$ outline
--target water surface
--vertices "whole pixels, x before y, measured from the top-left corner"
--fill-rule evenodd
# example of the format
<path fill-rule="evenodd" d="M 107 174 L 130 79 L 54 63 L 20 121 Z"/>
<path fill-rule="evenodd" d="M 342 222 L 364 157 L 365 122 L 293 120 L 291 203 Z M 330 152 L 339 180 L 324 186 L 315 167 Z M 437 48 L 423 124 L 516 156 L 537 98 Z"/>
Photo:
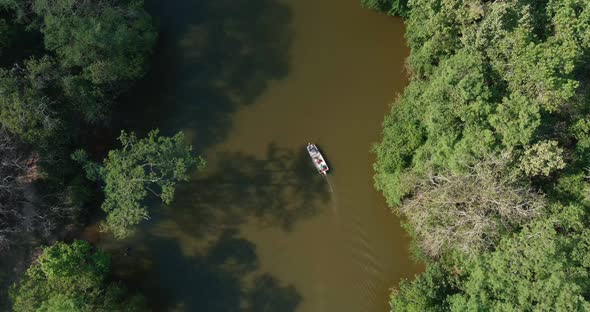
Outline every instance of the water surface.
<path fill-rule="evenodd" d="M 125 99 L 124 109 L 117 114 L 117 126 L 142 132 L 158 126 L 165 134 L 183 130 L 188 140 L 208 161 L 208 169 L 194 175 L 193 181 L 180 187 L 171 206 L 158 208 L 152 218 L 129 240 L 118 242 L 89 228 L 85 236 L 115 254 L 116 274 L 146 294 L 154 309 L 164 311 L 284 311 L 314 312 L 323 311 L 386 311 L 389 287 L 396 285 L 402 277 L 411 277 L 419 268 L 409 260 L 407 235 L 400 229 L 399 222 L 388 210 L 381 195 L 373 189 L 371 145 L 379 140 L 382 120 L 395 96 L 406 84 L 403 62 L 408 53 L 403 37 L 404 28 L 401 20 L 360 9 L 358 0 L 180 0 L 176 1 L 148 1 L 149 8 L 160 20 L 161 34 L 150 75 Z M 315 142 L 324 153 L 332 169 L 327 179 L 316 173 L 304 149 L 306 142 Z M 131 249 L 128 255 L 123 254 L 128 245 Z"/>

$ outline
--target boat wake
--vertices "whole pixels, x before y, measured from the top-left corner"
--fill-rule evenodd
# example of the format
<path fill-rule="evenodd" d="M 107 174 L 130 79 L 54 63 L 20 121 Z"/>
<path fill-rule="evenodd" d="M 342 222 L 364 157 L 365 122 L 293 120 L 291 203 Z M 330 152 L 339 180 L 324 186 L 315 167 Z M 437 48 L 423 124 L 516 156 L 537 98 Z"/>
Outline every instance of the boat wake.
<path fill-rule="evenodd" d="M 330 190 L 330 193 L 334 194 L 335 193 L 332 182 L 331 183 L 330 178 L 327 174 L 326 176 L 326 180 Z"/>
<path fill-rule="evenodd" d="M 334 216 L 338 216 L 337 201 L 337 199 L 334 187 L 329 175 L 327 175 L 325 176 L 330 192 L 331 196 L 331 200 L 332 212 Z"/>

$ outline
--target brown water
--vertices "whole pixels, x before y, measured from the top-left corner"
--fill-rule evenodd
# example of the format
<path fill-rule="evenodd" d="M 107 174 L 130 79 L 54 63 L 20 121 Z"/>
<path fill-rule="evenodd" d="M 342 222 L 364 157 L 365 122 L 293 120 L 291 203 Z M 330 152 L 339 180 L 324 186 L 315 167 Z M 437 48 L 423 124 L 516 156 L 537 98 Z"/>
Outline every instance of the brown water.
<path fill-rule="evenodd" d="M 395 96 L 406 84 L 403 62 L 408 53 L 403 37 L 404 28 L 401 20 L 360 9 L 359 0 L 179 0 L 148 3 L 151 11 L 160 19 L 162 34 L 151 73 L 126 100 L 126 111 L 118 112 L 120 127 L 142 131 L 159 126 L 166 134 L 183 129 L 188 139 L 209 162 L 207 170 L 195 174 L 193 181 L 179 187 L 174 205 L 156 210 L 152 218 L 129 240 L 118 242 L 89 228 L 85 236 L 114 253 L 117 274 L 145 294 L 157 311 L 284 311 L 314 312 L 321 311 L 386 311 L 389 288 L 395 286 L 402 277 L 412 277 L 420 268 L 409 260 L 407 236 L 372 185 L 372 144 L 379 140 L 381 122 Z M 316 142 L 324 153 L 332 169 L 328 177 L 318 176 L 304 149 L 306 142 Z M 122 255 L 126 246 L 132 247 L 129 256 Z"/>

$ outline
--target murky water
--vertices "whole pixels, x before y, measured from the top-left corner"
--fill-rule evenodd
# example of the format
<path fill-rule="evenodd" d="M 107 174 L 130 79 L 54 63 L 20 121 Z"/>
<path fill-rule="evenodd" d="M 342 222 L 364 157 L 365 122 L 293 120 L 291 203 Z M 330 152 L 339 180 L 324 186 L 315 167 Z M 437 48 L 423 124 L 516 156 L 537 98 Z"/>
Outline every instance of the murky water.
<path fill-rule="evenodd" d="M 408 52 L 403 39 L 402 21 L 361 9 L 358 0 L 179 0 L 175 1 L 148 1 L 149 8 L 160 20 L 162 32 L 151 73 L 126 99 L 125 111 L 118 112 L 118 125 L 141 132 L 158 126 L 166 134 L 183 129 L 188 139 L 209 162 L 206 171 L 195 174 L 192 182 L 179 187 L 173 206 L 157 208 L 151 219 L 129 240 L 117 242 L 89 227 L 85 237 L 115 253 L 116 273 L 134 287 L 146 293 L 154 309 L 164 311 L 283 311 L 315 312 L 322 311 L 386 311 L 389 287 L 395 286 L 401 277 L 410 277 L 420 269 L 408 257 L 408 238 L 387 208 L 381 195 L 373 189 L 371 145 L 379 139 L 381 122 L 395 96 L 406 84 L 403 62 Z M 328 178 L 317 174 L 304 149 L 306 142 L 315 142 L 324 153 L 332 169 Z"/>

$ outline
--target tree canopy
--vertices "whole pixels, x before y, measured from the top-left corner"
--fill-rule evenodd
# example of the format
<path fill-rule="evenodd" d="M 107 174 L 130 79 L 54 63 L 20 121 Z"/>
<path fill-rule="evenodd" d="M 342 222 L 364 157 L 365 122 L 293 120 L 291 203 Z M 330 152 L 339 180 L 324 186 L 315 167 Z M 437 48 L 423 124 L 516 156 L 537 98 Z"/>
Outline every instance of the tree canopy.
<path fill-rule="evenodd" d="M 583 0 L 553 1 L 409 0 L 405 14 L 410 55 L 407 59 L 411 81 L 383 123 L 383 139 L 376 147 L 375 186 L 383 192 L 392 209 L 402 215 L 407 229 L 413 238 L 417 256 L 427 263 L 427 270 L 411 282 L 403 282 L 391 299 L 392 310 L 515 311 L 544 310 L 585 310 L 589 308 L 588 295 L 587 236 L 590 184 L 587 178 L 590 165 L 590 98 L 587 76 L 590 29 L 590 2 Z"/>
<path fill-rule="evenodd" d="M 96 85 L 108 84 L 125 80 L 136 79 L 142 76 L 145 70 L 145 59 L 154 43 L 156 36 L 150 15 L 144 10 L 142 1 L 116 1 L 46 0 L 35 0 L 33 4 L 34 12 L 42 18 L 41 30 L 44 35 L 45 48 L 56 53 L 62 66 L 71 71 L 81 71 L 81 76 Z"/>
<path fill-rule="evenodd" d="M 0 99 L 0 119 L 5 129 L 29 143 L 39 143 L 46 139 L 59 128 L 60 122 L 55 104 L 49 96 L 52 81 L 54 77 L 44 68 L 53 66 L 49 57 L 41 60 L 32 59 L 26 62 L 25 68 L 16 67 L 10 70 L 0 69 L 0 91 L 2 95 Z"/>
<path fill-rule="evenodd" d="M 150 217 L 146 206 L 143 200 L 150 194 L 160 199 L 164 204 L 170 204 L 173 199 L 176 184 L 181 181 L 188 181 L 191 167 L 202 168 L 205 164 L 203 159 L 192 154 L 192 147 L 184 143 L 184 136 L 181 131 L 172 137 L 160 136 L 158 129 L 148 132 L 147 138 L 138 139 L 134 133 L 122 132 L 119 138 L 122 148 L 110 151 L 102 165 L 98 165 L 88 161 L 86 153 L 80 150 L 73 154 L 73 158 L 81 162 L 85 167 L 88 177 L 93 180 L 101 180 L 104 184 L 105 200 L 101 208 L 107 213 L 107 219 L 103 225 L 104 229 L 112 231 L 116 237 L 126 237 L 137 223 Z"/>
<path fill-rule="evenodd" d="M 68 100 L 92 122 L 105 118 L 109 108 L 111 95 L 116 95 L 127 82 L 141 77 L 146 71 L 146 59 L 154 44 L 157 36 L 150 15 L 145 12 L 142 1 L 120 1 L 116 2 L 102 1 L 56 0 L 35 0 L 33 4 L 34 11 L 41 20 L 41 30 L 47 50 L 55 52 L 59 63 L 64 72 L 62 79 L 63 91 Z"/>
<path fill-rule="evenodd" d="M 532 225 L 513 237 L 507 238 L 499 244 L 498 250 L 466 263 L 465 274 L 458 285 L 461 291 L 450 297 L 449 302 L 452 311 L 533 311 L 537 310 L 550 311 L 585 311 L 590 309 L 590 304 L 585 297 L 590 289 L 588 283 L 588 235 L 587 231 L 573 237 L 564 237 L 557 234 L 552 224 L 541 223 Z"/>
<path fill-rule="evenodd" d="M 361 0 L 361 5 L 364 7 L 382 12 L 391 15 L 395 15 L 404 16 L 407 12 L 407 6 L 408 0 Z"/>
<path fill-rule="evenodd" d="M 71 244 L 59 243 L 44 249 L 42 253 L 37 260 L 27 271 L 19 283 L 14 285 L 11 290 L 11 298 L 13 302 L 13 312 L 49 311 L 145 311 L 144 300 L 141 296 L 127 294 L 126 290 L 119 285 L 109 282 L 110 264 L 110 257 L 102 251 L 95 251 L 91 245 L 82 241 L 76 241 Z"/>
<path fill-rule="evenodd" d="M 545 201 L 543 197 L 535 192 L 512 173 L 507 172 L 507 163 L 509 155 L 493 156 L 476 164 L 465 173 L 457 174 L 452 172 L 432 174 L 418 184 L 414 190 L 415 195 L 407 200 L 399 209 L 406 218 L 411 230 L 422 250 L 430 257 L 435 258 L 457 251 L 472 256 L 489 249 L 497 243 L 502 234 L 517 228 L 528 221 L 538 217 L 544 213 Z"/>
<path fill-rule="evenodd" d="M 57 228 L 63 234 L 65 225 L 82 222 L 82 216 L 92 207 L 88 204 L 94 193 L 79 167 L 75 166 L 70 155 L 96 133 L 97 125 L 108 125 L 112 108 L 122 94 L 146 73 L 151 52 L 157 38 L 155 23 L 140 0 L 102 1 L 62 0 L 0 0 L 0 148 L 0 250 L 4 251 L 9 247 L 27 249 L 14 243 L 24 238 L 37 244 L 56 237 Z M 74 311 L 119 310 L 115 304 L 101 309 L 94 303 L 88 307 L 83 307 L 81 299 L 57 291 L 34 308 L 27 308 L 23 300 L 21 310 L 50 311 Z M 118 288 L 109 288 L 113 293 L 100 295 L 105 301 L 108 297 L 117 298 Z M 4 291 L 0 291 L 0 309 L 4 308 L 5 299 Z M 166 188 L 169 197 L 168 185 L 161 185 Z"/>

